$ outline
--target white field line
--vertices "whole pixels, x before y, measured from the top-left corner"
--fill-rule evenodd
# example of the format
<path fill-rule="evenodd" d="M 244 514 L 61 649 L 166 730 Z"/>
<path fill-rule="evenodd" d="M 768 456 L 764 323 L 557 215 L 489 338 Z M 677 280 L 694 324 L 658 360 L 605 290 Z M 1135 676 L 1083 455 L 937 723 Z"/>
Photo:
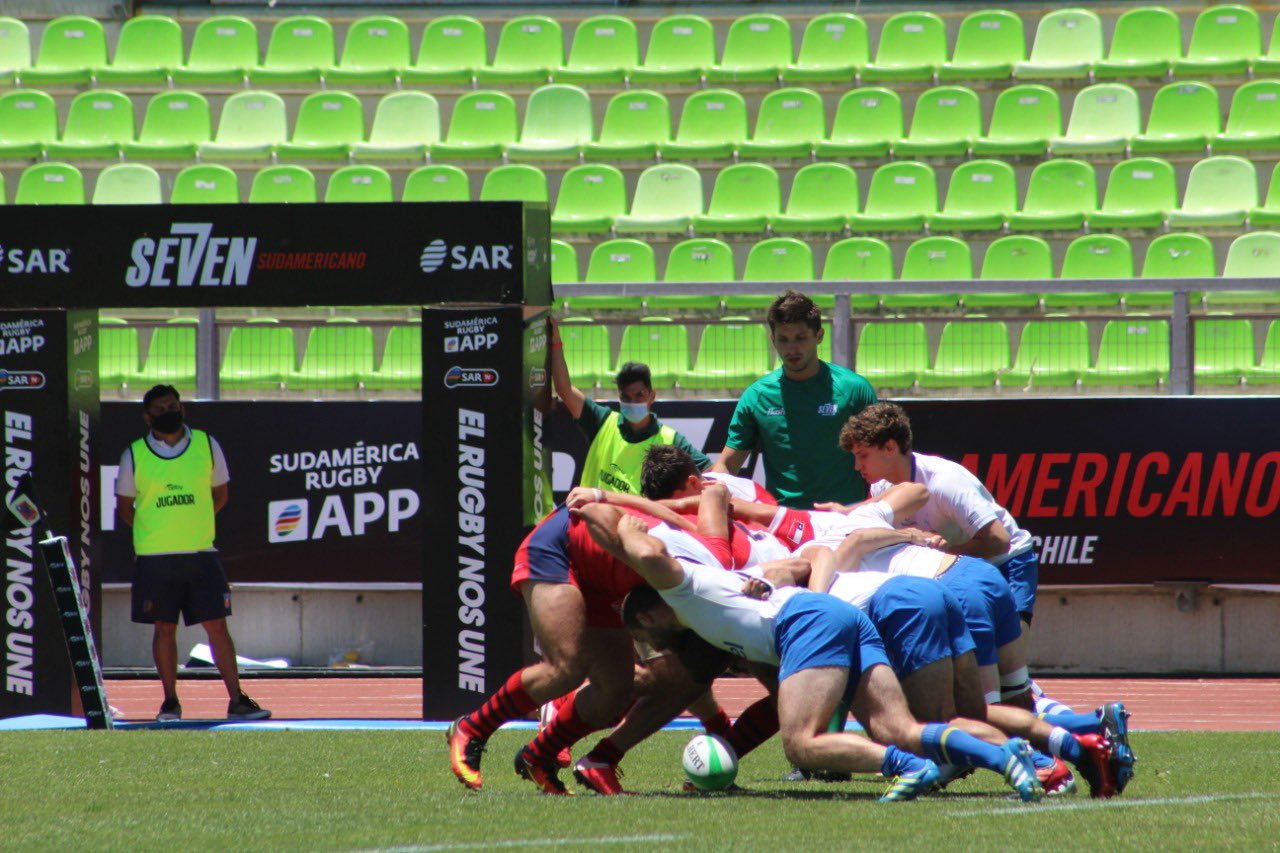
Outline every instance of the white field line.
<path fill-rule="evenodd" d="M 581 838 L 567 838 L 521 839 L 502 841 L 490 841 L 462 842 L 380 848 L 361 853 L 432 853 L 436 851 L 456 851 L 486 849 L 508 849 L 547 846 L 624 844 L 679 841 L 689 837 L 686 835 L 662 834 L 615 836 L 604 836 Z"/>
<path fill-rule="evenodd" d="M 1131 808 L 1172 805 L 1192 805 L 1230 801 L 1272 799 L 1280 799 L 1280 793 L 1255 793 L 1204 795 L 1128 800 L 1091 800 L 1084 802 L 1060 805 L 1048 804 L 1038 806 L 1014 805 L 995 809 L 958 811 L 945 813 L 947 817 L 964 817 L 1002 815 L 1043 815 L 1066 811 Z"/>

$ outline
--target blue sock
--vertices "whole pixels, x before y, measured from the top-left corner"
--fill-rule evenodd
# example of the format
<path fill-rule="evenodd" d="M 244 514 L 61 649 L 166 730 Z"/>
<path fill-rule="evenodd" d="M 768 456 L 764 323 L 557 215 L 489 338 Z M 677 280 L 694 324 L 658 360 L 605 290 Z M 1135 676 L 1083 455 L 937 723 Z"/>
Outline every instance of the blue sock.
<path fill-rule="evenodd" d="M 1034 766 L 1038 769 L 1042 769 L 1053 766 L 1054 762 L 1054 758 L 1038 750 L 1033 750 L 1032 757 Z"/>
<path fill-rule="evenodd" d="M 1049 746 L 1053 754 L 1077 766 L 1084 757 L 1084 752 L 1078 741 L 1067 731 L 1060 727 L 1056 727 L 1050 735 Z"/>
<path fill-rule="evenodd" d="M 891 778 L 901 775 L 918 771 L 923 768 L 926 760 L 889 744 L 886 750 L 880 773 L 887 778 Z"/>
<path fill-rule="evenodd" d="M 1086 734 L 1099 733 L 1101 729 L 1101 722 L 1098 714 L 1095 712 L 1086 714 L 1072 713 L 1046 714 L 1040 717 L 1053 725 L 1064 729 L 1073 734 Z"/>
<path fill-rule="evenodd" d="M 956 728 L 942 724 L 926 724 L 922 736 L 925 756 L 939 764 L 947 763 L 984 768 L 1003 773 L 1004 754 L 1000 747 L 988 744 Z"/>

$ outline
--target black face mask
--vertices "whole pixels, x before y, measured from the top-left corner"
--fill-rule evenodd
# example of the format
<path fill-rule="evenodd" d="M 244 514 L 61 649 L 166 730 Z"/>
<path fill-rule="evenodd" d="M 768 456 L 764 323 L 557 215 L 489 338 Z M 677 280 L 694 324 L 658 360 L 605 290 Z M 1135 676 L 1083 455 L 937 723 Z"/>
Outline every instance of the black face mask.
<path fill-rule="evenodd" d="M 167 411 L 160 414 L 151 416 L 151 427 L 157 432 L 163 434 L 172 434 L 180 431 L 184 423 L 184 417 L 182 411 Z"/>

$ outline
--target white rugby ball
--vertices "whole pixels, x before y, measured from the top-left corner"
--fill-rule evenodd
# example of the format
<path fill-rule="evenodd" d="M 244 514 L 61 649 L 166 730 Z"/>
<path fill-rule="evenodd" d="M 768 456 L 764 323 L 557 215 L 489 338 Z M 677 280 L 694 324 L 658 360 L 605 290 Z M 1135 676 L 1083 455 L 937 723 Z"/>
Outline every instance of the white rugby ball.
<path fill-rule="evenodd" d="M 682 761 L 686 776 L 694 786 L 703 791 L 717 791 L 726 789 L 733 784 L 737 773 L 737 757 L 731 747 L 721 738 L 715 735 L 702 734 L 692 738 L 683 750 Z"/>

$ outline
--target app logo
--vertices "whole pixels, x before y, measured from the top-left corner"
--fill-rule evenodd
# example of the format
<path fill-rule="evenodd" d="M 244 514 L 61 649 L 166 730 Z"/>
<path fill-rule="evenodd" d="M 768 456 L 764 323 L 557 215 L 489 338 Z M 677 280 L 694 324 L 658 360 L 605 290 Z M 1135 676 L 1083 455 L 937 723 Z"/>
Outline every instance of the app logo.
<path fill-rule="evenodd" d="M 459 349 L 459 336 L 452 336 L 444 338 L 444 353 L 456 353 Z"/>
<path fill-rule="evenodd" d="M 446 388 L 452 389 L 460 387 L 491 387 L 497 385 L 499 378 L 498 371 L 487 368 L 463 368 L 455 365 L 447 371 L 444 377 L 444 384 Z"/>
<path fill-rule="evenodd" d="M 447 255 L 448 247 L 443 239 L 435 239 L 425 246 L 420 257 L 420 265 L 423 273 L 433 273 L 442 265 Z"/>
<path fill-rule="evenodd" d="M 305 541 L 308 537 L 308 502 L 304 499 L 270 501 L 268 508 L 268 540 L 273 543 L 280 542 Z"/>
<path fill-rule="evenodd" d="M 536 367 L 530 369 L 530 377 L 529 382 L 531 387 L 535 388 L 545 386 L 547 378 L 547 373 L 545 369 Z"/>
<path fill-rule="evenodd" d="M 9 505 L 12 512 L 28 527 L 33 525 L 40 519 L 40 512 L 37 506 L 31 498 L 24 494 L 16 494 Z"/>
<path fill-rule="evenodd" d="M 36 390 L 44 387 L 46 383 L 45 375 L 39 371 L 11 371 L 0 369 L 0 391 L 9 390 Z"/>

